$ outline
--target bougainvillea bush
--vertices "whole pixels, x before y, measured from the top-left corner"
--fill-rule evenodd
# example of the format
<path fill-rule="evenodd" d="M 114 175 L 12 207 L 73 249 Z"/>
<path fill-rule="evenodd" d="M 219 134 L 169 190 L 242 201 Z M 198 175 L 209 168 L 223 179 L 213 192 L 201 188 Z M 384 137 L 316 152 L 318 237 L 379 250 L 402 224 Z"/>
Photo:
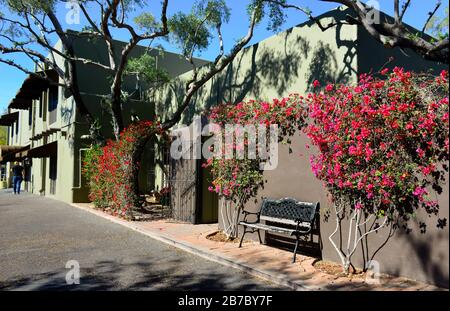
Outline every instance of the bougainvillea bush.
<path fill-rule="evenodd" d="M 97 208 L 101 208 L 106 210 L 114 215 L 126 218 L 132 217 L 132 208 L 138 204 L 139 200 L 137 193 L 133 187 L 137 175 L 139 171 L 140 162 L 133 158 L 136 148 L 140 148 L 143 142 L 141 142 L 142 137 L 148 137 L 150 133 L 159 134 L 163 134 L 161 129 L 159 123 L 150 121 L 141 121 L 132 124 L 122 132 L 118 141 L 109 140 L 104 147 L 93 146 L 86 156 L 83 167 L 83 171 L 86 177 L 89 181 L 90 189 L 89 198 Z"/>
<path fill-rule="evenodd" d="M 379 79 L 364 73 L 356 85 L 326 85 L 323 90 L 315 83 L 317 92 L 308 95 L 310 123 L 306 131 L 313 145 L 317 147 L 319 153 L 311 157 L 311 166 L 315 176 L 321 180 L 330 193 L 335 207 L 337 226 L 330 239 L 338 252 L 346 271 L 351 263 L 351 257 L 360 241 L 368 234 L 388 224 L 407 226 L 408 220 L 415 216 L 418 210 L 422 209 L 429 214 L 438 214 L 439 206 L 435 194 L 441 192 L 441 186 L 448 171 L 449 139 L 448 90 L 448 72 L 444 71 L 437 77 L 427 74 L 418 74 L 395 67 L 392 72 L 384 68 Z M 349 235 L 347 247 L 338 248 L 332 238 L 339 229 L 339 220 L 346 215 L 350 217 Z M 371 224 L 364 234 L 357 234 L 363 224 Z M 442 227 L 447 220 L 439 219 L 438 226 Z"/>
<path fill-rule="evenodd" d="M 244 148 L 244 158 L 234 157 L 227 159 L 220 152 L 218 156 L 207 160 L 205 167 L 210 167 L 214 178 L 209 190 L 217 193 L 226 198 L 222 202 L 235 205 L 234 213 L 230 216 L 229 229 L 224 232 L 234 237 L 237 233 L 237 223 L 239 212 L 245 202 L 254 196 L 263 183 L 263 173 L 260 164 L 267 160 L 257 151 L 255 157 L 249 157 L 248 147 L 250 142 L 256 139 L 251 133 L 245 133 L 243 146 L 237 143 L 236 139 L 227 142 L 226 139 L 222 139 L 222 151 L 231 149 L 235 152 L 240 148 Z M 276 143 L 294 134 L 297 129 L 303 128 L 307 110 L 304 104 L 303 97 L 297 94 L 292 94 L 280 100 L 274 98 L 272 102 L 261 102 L 254 100 L 232 104 L 222 104 L 211 109 L 209 116 L 210 122 L 220 125 L 221 131 L 219 135 L 223 135 L 227 125 L 252 125 L 257 129 L 260 125 L 266 129 L 266 141 L 269 142 L 270 130 L 271 125 L 278 125 L 278 134 Z M 225 213 L 229 212 L 230 208 L 226 208 Z M 228 215 L 222 215 L 223 219 Z"/>

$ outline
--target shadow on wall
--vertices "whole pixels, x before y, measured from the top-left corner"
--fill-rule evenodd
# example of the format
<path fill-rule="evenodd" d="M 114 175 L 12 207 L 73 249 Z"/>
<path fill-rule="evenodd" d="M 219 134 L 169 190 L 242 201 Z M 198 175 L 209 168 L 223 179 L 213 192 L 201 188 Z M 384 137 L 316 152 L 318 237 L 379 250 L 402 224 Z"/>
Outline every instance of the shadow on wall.
<path fill-rule="evenodd" d="M 193 104 L 183 113 L 182 123 L 190 124 L 194 116 L 220 103 L 236 103 L 249 99 L 268 100 L 274 97 L 286 96 L 292 92 L 302 92 L 310 90 L 309 86 L 317 79 L 322 83 L 344 83 L 349 81 L 350 76 L 356 74 L 357 70 L 353 66 L 356 53 L 356 42 L 341 39 L 342 25 L 336 28 L 336 48 L 346 47 L 343 58 L 338 56 L 334 47 L 319 40 L 314 47 L 309 40 L 290 29 L 280 35 L 276 46 L 263 43 L 258 43 L 243 50 L 227 68 L 212 79 L 210 83 L 201 88 L 192 99 Z M 181 80 L 176 80 L 165 89 L 164 95 L 157 108 L 157 115 L 164 119 L 174 112 L 173 104 L 182 102 L 185 85 Z M 309 26 L 313 26 L 312 22 Z"/>
<path fill-rule="evenodd" d="M 445 251 L 449 251 L 444 249 L 439 249 L 436 255 L 436 244 L 428 239 L 411 237 L 411 234 L 403 233 L 397 237 L 410 245 L 410 249 L 414 251 L 417 259 L 424 274 L 430 278 L 434 284 L 445 288 L 449 288 L 448 270 L 444 272 L 443 263 L 447 260 L 447 270 L 448 268 L 448 260 Z M 446 239 L 448 240 L 448 229 L 446 233 L 444 230 L 440 230 L 432 236 L 432 240 L 437 242 Z M 400 271 L 396 271 L 396 274 L 401 274 Z"/>
<path fill-rule="evenodd" d="M 305 78 L 307 82 L 307 90 L 312 92 L 313 88 L 312 85 L 314 80 L 318 80 L 322 85 L 329 83 L 348 83 L 351 75 L 355 75 L 358 71 L 353 67 L 353 63 L 356 56 L 357 48 L 356 50 L 357 44 L 355 41 L 341 39 L 342 25 L 336 25 L 336 36 L 335 41 L 338 48 L 346 47 L 344 58 L 337 61 L 336 55 L 332 48 L 329 44 L 320 41 L 312 53 L 312 58 Z"/>
<path fill-rule="evenodd" d="M 261 100 L 266 99 L 264 95 L 265 89 L 270 88 L 276 92 L 273 97 L 287 96 L 289 92 L 296 91 L 291 89 L 297 81 L 302 64 L 306 63 L 311 44 L 304 38 L 300 36 L 291 39 L 293 28 L 283 33 L 283 41 L 280 40 L 281 49 L 273 47 L 262 46 L 262 44 L 256 44 L 243 51 L 238 59 L 227 68 L 226 72 L 215 80 L 211 89 L 211 94 L 205 108 L 207 109 L 216 104 L 221 102 L 232 103 L 237 103 L 249 99 L 249 97 Z M 244 66 L 250 62 L 250 66 Z"/>

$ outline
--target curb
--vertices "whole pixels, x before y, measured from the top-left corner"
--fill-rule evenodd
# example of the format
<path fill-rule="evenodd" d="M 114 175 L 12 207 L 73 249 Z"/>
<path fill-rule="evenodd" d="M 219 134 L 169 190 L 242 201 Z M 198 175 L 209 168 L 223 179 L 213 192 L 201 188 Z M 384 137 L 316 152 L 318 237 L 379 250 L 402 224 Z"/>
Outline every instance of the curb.
<path fill-rule="evenodd" d="M 247 273 L 251 275 L 281 286 L 285 286 L 296 291 L 315 291 L 322 289 L 319 287 L 308 286 L 289 280 L 283 275 L 264 270 L 259 269 L 223 256 L 215 254 L 211 252 L 191 245 L 187 243 L 181 242 L 167 236 L 153 232 L 145 230 L 134 225 L 129 222 L 103 213 L 90 208 L 85 207 L 72 203 L 69 205 L 88 212 L 97 216 L 128 228 L 132 230 L 164 243 L 175 247 L 208 260 L 219 263 L 225 266 L 231 267 Z"/>

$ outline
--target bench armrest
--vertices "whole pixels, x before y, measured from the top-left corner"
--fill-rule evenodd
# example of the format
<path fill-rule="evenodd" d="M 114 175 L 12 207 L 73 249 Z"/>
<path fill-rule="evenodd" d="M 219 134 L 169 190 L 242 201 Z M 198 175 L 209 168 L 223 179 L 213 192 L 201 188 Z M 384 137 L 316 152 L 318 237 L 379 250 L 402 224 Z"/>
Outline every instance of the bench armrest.
<path fill-rule="evenodd" d="M 310 227 L 301 227 L 297 229 L 297 233 L 298 232 L 302 234 L 307 234 L 311 232 L 312 228 Z"/>
<path fill-rule="evenodd" d="M 300 233 L 301 234 L 307 234 L 311 232 L 312 230 L 312 223 L 307 223 L 299 221 L 298 220 L 296 227 L 296 231 Z"/>
<path fill-rule="evenodd" d="M 258 215 L 261 213 L 259 212 L 251 212 L 244 210 L 242 210 L 242 213 L 247 215 L 248 214 L 253 214 Z"/>
<path fill-rule="evenodd" d="M 260 211 L 258 212 L 251 212 L 244 210 L 242 210 L 241 213 L 244 214 L 244 218 L 243 220 L 244 222 L 255 223 L 259 223 L 260 221 Z M 256 217 L 256 221 L 250 222 L 247 220 L 247 217 L 250 215 L 255 215 Z"/>

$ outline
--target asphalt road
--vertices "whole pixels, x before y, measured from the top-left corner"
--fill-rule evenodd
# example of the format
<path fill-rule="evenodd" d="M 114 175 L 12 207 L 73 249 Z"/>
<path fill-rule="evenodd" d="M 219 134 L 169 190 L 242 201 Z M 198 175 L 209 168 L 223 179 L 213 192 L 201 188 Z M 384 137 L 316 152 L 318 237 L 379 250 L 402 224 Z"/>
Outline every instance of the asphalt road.
<path fill-rule="evenodd" d="M 234 269 L 192 255 L 94 215 L 58 201 L 24 193 L 19 196 L 12 194 L 11 191 L 0 190 L 0 290 L 264 290 L 285 289 Z M 80 269 L 80 284 L 66 284 L 66 274 L 72 272 L 66 265 L 69 260 L 78 261 Z"/>

